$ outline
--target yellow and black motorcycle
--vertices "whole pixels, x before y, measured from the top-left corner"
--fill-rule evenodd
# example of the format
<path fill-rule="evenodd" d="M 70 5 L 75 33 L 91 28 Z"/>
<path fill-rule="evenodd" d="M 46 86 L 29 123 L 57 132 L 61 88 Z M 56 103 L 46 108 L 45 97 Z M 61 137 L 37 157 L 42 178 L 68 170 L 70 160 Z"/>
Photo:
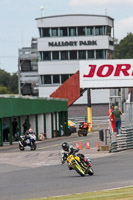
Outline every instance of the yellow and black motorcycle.
<path fill-rule="evenodd" d="M 67 161 L 69 169 L 74 169 L 79 175 L 84 176 L 87 174 L 92 175 L 94 174 L 94 170 L 92 169 L 91 160 L 88 158 L 87 157 L 88 161 L 88 165 L 87 166 L 86 162 L 83 161 L 82 163 L 81 157 L 75 154 L 69 154 L 66 159 L 67 159 Z"/>

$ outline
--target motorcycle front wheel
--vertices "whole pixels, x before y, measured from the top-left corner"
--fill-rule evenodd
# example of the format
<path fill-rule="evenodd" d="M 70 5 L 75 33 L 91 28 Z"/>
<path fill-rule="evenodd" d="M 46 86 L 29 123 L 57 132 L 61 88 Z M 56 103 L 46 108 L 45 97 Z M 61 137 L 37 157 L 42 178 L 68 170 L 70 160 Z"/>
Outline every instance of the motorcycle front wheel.
<path fill-rule="evenodd" d="M 79 130 L 78 132 L 78 136 L 81 137 L 82 136 L 82 132 Z"/>
<path fill-rule="evenodd" d="M 85 176 L 85 173 L 78 164 L 73 164 L 73 167 L 78 174 L 82 176 Z"/>
<path fill-rule="evenodd" d="M 22 147 L 19 143 L 19 147 L 20 151 L 24 151 L 25 150 L 23 145 Z"/>
<path fill-rule="evenodd" d="M 31 150 L 36 150 L 37 146 L 35 142 L 33 143 L 31 143 Z"/>
<path fill-rule="evenodd" d="M 94 175 L 94 170 L 90 167 L 88 171 L 88 173 L 90 176 Z"/>

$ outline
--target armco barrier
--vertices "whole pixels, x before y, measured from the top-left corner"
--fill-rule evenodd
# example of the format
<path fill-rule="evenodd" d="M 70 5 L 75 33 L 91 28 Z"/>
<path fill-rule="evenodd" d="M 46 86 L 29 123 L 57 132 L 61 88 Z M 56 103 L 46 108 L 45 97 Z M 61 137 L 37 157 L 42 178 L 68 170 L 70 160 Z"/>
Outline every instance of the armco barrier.
<path fill-rule="evenodd" d="M 112 133 L 111 142 L 111 152 L 116 152 L 124 150 L 131 149 L 133 148 L 133 127 L 129 127 L 131 128 L 122 128 L 121 130 L 121 134 L 116 135 L 116 133 Z"/>

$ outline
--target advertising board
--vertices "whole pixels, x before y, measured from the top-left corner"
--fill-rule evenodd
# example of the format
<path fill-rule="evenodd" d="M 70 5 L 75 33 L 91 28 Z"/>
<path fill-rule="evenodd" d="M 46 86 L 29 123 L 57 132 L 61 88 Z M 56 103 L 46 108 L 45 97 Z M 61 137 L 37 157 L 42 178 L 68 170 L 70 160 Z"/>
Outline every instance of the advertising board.
<path fill-rule="evenodd" d="M 80 71 L 80 88 L 112 88 L 133 87 L 133 59 L 108 59 L 105 60 L 96 60 L 80 61 L 79 65 Z"/>

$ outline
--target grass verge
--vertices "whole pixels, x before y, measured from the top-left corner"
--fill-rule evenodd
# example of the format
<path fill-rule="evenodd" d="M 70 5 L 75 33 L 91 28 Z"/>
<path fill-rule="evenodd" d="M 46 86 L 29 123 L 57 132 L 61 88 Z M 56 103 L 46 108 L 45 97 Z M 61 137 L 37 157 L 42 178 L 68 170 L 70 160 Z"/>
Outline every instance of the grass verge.
<path fill-rule="evenodd" d="M 53 197 L 42 198 L 34 199 L 35 200 L 133 200 L 133 187 L 128 187 L 124 188 L 111 190 L 107 190 L 103 191 L 93 192 L 78 194 L 67 195 L 63 196 Z"/>

